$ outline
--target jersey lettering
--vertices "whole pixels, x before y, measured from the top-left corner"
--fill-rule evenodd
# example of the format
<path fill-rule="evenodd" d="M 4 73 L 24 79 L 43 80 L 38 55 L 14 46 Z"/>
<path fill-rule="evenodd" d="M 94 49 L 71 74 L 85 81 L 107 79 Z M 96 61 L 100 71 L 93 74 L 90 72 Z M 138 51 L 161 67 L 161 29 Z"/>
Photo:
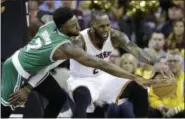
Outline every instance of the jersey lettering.
<path fill-rule="evenodd" d="M 93 75 L 98 74 L 99 73 L 98 69 L 94 69 L 93 71 Z"/>
<path fill-rule="evenodd" d="M 40 38 L 37 38 L 35 42 L 35 45 L 28 44 L 27 47 L 27 51 L 29 51 L 31 49 L 38 49 L 43 46 L 42 45 Z"/>
<path fill-rule="evenodd" d="M 45 30 L 42 34 L 42 36 L 45 42 L 45 45 L 51 44 L 51 40 L 47 31 Z"/>
<path fill-rule="evenodd" d="M 38 38 L 35 40 L 35 44 L 34 45 L 28 44 L 27 47 L 27 51 L 29 51 L 31 49 L 38 49 L 42 47 L 42 43 L 40 38 Z M 45 30 L 42 34 L 42 36 L 44 40 L 44 45 L 46 45 L 51 44 L 51 40 L 47 31 Z"/>

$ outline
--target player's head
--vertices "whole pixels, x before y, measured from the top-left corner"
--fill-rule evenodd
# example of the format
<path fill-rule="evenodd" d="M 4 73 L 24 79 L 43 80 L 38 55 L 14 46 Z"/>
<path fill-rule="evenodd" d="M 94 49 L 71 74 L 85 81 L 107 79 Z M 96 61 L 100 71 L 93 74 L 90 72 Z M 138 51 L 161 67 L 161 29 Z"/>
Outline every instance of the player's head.
<path fill-rule="evenodd" d="M 92 14 L 91 28 L 97 36 L 103 39 L 106 39 L 108 36 L 111 29 L 111 27 L 108 15 L 106 13 L 99 11 L 95 12 Z"/>
<path fill-rule="evenodd" d="M 80 27 L 78 21 L 78 20 L 71 9 L 66 7 L 62 7 L 64 8 L 59 8 L 54 12 L 53 17 L 55 23 L 58 29 L 62 32 L 69 36 L 76 36 L 78 35 L 80 31 Z"/>

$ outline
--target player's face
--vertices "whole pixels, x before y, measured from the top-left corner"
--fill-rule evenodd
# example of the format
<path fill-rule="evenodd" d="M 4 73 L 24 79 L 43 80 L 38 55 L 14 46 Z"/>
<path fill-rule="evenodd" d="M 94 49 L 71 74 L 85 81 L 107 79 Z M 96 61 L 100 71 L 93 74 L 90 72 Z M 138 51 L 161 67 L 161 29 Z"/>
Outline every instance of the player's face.
<path fill-rule="evenodd" d="M 96 35 L 101 38 L 105 40 L 105 38 L 106 40 L 108 36 L 111 29 L 111 27 L 109 19 L 107 15 L 103 15 L 105 16 L 100 16 L 92 25 L 93 28 Z"/>
<path fill-rule="evenodd" d="M 76 16 L 73 16 L 73 18 L 69 20 L 68 21 L 64 26 L 64 29 L 67 35 L 70 36 L 78 36 L 80 31 L 80 27 L 78 22 L 78 18 L 77 20 Z"/>

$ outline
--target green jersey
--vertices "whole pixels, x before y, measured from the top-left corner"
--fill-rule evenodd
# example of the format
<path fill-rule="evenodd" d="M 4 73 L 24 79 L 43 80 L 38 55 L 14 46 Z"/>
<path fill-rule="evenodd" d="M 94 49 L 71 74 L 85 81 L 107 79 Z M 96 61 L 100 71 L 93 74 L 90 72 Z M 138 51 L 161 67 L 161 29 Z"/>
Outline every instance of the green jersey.
<path fill-rule="evenodd" d="M 65 35 L 58 31 L 54 22 L 52 21 L 47 24 L 40 27 L 37 33 L 29 43 L 23 48 L 19 51 L 18 56 L 18 60 L 23 69 L 24 70 L 30 74 L 35 74 L 37 73 L 44 68 L 54 63 L 53 59 L 53 55 L 56 49 L 61 45 L 65 43 L 70 43 L 69 37 Z M 16 64 L 18 63 L 13 63 Z"/>
<path fill-rule="evenodd" d="M 10 94 L 11 94 L 21 87 L 25 80 L 23 79 L 29 79 L 29 84 L 35 87 L 41 83 L 46 77 L 49 73 L 49 69 L 50 70 L 54 68 L 64 61 L 65 60 L 60 60 L 55 62 L 52 58 L 55 51 L 59 46 L 65 43 L 70 43 L 69 37 L 63 34 L 58 31 L 54 22 L 52 21 L 45 25 L 40 27 L 40 28 L 34 38 L 23 48 L 14 53 L 9 59 L 7 59 L 3 65 L 2 70 L 2 76 L 1 97 L 1 103 L 5 106 L 9 106 L 13 109 L 15 108 L 14 106 L 10 104 L 9 99 L 8 101 Z"/>

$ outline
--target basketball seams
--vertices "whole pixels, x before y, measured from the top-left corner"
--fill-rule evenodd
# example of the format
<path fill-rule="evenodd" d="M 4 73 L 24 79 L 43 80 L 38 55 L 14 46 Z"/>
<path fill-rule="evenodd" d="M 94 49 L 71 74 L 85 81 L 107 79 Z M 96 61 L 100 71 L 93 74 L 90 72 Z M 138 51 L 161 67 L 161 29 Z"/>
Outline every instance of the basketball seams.
<path fill-rule="evenodd" d="M 164 86 L 163 87 L 158 87 L 158 88 L 153 89 L 153 90 L 156 95 L 161 98 L 162 97 L 168 96 L 170 93 L 172 93 L 173 90 L 174 90 L 174 88 L 176 87 L 176 84 L 174 84 L 174 86 L 170 89 L 170 91 L 168 91 L 168 93 L 166 93 L 164 95 L 161 95 L 159 96 L 156 94 L 155 89 L 158 89 L 159 90 L 159 88 L 167 87 L 166 88 L 172 85 Z M 175 86 L 175 87 L 174 87 Z M 169 89 L 168 90 L 169 90 Z"/>

